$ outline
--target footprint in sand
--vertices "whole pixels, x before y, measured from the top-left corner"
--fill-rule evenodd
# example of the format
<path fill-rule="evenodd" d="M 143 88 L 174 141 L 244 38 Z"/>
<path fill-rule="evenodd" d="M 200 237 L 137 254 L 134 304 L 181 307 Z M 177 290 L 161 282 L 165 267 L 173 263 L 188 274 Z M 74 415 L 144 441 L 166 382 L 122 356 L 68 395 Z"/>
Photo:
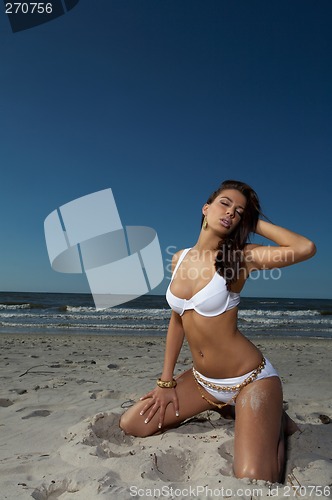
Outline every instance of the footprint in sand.
<path fill-rule="evenodd" d="M 52 412 L 51 412 L 47 410 L 36 410 L 31 413 L 21 418 L 24 419 L 28 419 L 34 417 L 45 417 L 49 416 Z"/>
<path fill-rule="evenodd" d="M 2 398 L 0 400 L 0 407 L 7 407 L 13 405 L 13 402 L 11 400 Z"/>
<path fill-rule="evenodd" d="M 36 489 L 32 492 L 31 497 L 35 500 L 47 500 L 60 498 L 62 494 L 67 493 L 75 493 L 79 491 L 75 483 L 72 484 L 70 480 L 65 479 L 60 481 L 54 481 L 48 486 L 44 485 Z"/>
<path fill-rule="evenodd" d="M 120 392 L 115 391 L 111 390 L 105 390 L 99 389 L 101 390 L 96 389 L 98 390 L 91 390 L 88 392 L 92 395 L 90 395 L 90 399 L 98 400 L 99 399 L 115 399 L 119 397 L 120 396 Z"/>
<path fill-rule="evenodd" d="M 95 416 L 89 425 L 87 430 L 89 434 L 82 440 L 83 444 L 90 446 L 95 447 L 96 455 L 102 458 L 115 458 L 130 455 L 130 451 L 126 445 L 124 448 L 124 444 L 131 446 L 133 438 L 129 436 L 125 436 L 119 427 L 119 415 L 109 414 L 100 414 Z"/>
<path fill-rule="evenodd" d="M 146 473 L 145 478 L 154 481 L 157 479 L 166 482 L 175 482 L 188 481 L 189 478 L 193 476 L 194 469 L 197 462 L 197 458 L 193 453 L 191 449 L 184 450 L 172 449 L 164 451 L 158 450 L 154 453 L 150 453 L 151 461 L 150 471 Z"/>

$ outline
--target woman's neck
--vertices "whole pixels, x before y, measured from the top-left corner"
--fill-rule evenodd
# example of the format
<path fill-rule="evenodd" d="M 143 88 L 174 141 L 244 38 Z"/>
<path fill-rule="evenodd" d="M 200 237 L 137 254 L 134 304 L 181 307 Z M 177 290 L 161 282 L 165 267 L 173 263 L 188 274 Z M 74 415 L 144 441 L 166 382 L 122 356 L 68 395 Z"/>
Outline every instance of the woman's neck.
<path fill-rule="evenodd" d="M 209 231 L 202 229 L 199 235 L 199 237 L 196 243 L 193 248 L 195 248 L 200 254 L 200 252 L 211 251 L 216 251 L 218 247 L 218 245 L 221 240 L 220 236 L 216 235 Z"/>

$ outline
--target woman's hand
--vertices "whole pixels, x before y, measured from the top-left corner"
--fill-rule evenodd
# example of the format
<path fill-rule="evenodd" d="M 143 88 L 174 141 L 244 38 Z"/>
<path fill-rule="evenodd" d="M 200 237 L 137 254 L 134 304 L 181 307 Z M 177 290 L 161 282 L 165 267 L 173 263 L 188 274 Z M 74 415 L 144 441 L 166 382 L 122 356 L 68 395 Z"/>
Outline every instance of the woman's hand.
<path fill-rule="evenodd" d="M 141 411 L 139 415 L 146 415 L 145 424 L 149 422 L 157 412 L 159 409 L 159 419 L 158 428 L 161 429 L 163 424 L 165 414 L 167 406 L 172 403 L 175 411 L 175 415 L 179 417 L 179 408 L 178 399 L 176 391 L 176 388 L 163 388 L 157 387 L 139 399 L 148 401 Z"/>

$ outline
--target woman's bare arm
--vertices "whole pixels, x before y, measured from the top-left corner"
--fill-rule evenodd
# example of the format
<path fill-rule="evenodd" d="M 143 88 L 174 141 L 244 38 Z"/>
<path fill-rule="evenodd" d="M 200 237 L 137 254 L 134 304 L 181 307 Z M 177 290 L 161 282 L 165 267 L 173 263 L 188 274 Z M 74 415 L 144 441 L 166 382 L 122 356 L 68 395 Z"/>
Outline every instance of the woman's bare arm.
<path fill-rule="evenodd" d="M 311 258 L 316 252 L 316 248 L 313 242 L 307 238 L 290 230 L 259 219 L 256 230 L 256 233 L 268 239 L 276 244 L 276 246 L 254 245 L 248 245 L 245 250 L 245 259 L 247 268 L 250 272 L 254 270 L 279 268 L 291 265 Z"/>
<path fill-rule="evenodd" d="M 181 317 L 176 313 L 172 312 L 169 324 L 166 340 L 166 344 L 164 358 L 164 364 L 161 379 L 167 381 L 172 380 L 175 366 L 184 340 L 184 330 L 183 330 Z"/>
<path fill-rule="evenodd" d="M 172 311 L 167 333 L 163 369 L 160 379 L 164 381 L 172 381 L 175 367 L 184 339 L 184 332 L 181 317 L 176 313 Z M 156 412 L 159 411 L 159 428 L 162 428 L 165 412 L 168 404 L 172 403 L 177 417 L 179 414 L 179 407 L 176 388 L 161 388 L 157 386 L 151 391 L 139 399 L 148 401 L 141 411 L 141 415 L 145 416 L 145 423 L 149 422 Z M 173 257 L 172 268 L 174 269 L 178 256 L 179 252 Z"/>

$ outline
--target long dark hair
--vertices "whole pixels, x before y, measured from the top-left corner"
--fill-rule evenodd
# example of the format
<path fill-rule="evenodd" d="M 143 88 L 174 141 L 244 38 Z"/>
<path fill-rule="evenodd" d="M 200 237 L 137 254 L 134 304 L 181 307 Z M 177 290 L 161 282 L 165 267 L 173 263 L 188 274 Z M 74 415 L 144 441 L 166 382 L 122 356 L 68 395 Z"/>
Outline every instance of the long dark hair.
<path fill-rule="evenodd" d="M 216 258 L 215 265 L 217 272 L 225 278 L 228 290 L 232 283 L 236 282 L 239 276 L 239 272 L 243 261 L 243 249 L 250 240 L 250 234 L 255 232 L 259 216 L 263 216 L 258 196 L 254 190 L 247 184 L 239 181 L 231 180 L 227 180 L 222 183 L 218 189 L 211 194 L 206 203 L 211 204 L 220 193 L 227 189 L 232 189 L 240 192 L 246 197 L 246 206 L 239 223 L 233 232 L 224 239 L 219 242 L 217 248 L 218 252 Z M 202 225 L 204 220 L 204 215 L 202 218 Z"/>

